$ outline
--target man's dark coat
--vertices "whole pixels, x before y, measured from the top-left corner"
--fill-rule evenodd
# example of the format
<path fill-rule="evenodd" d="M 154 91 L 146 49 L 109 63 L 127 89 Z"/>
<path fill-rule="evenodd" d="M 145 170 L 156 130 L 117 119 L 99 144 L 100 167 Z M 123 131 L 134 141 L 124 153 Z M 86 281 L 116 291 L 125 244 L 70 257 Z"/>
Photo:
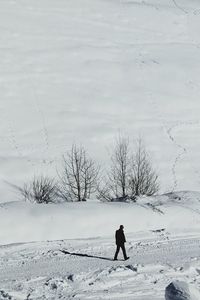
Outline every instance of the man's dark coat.
<path fill-rule="evenodd" d="M 126 241 L 123 229 L 118 229 L 115 234 L 116 241 L 116 245 L 120 245 L 119 246 L 123 245 Z"/>

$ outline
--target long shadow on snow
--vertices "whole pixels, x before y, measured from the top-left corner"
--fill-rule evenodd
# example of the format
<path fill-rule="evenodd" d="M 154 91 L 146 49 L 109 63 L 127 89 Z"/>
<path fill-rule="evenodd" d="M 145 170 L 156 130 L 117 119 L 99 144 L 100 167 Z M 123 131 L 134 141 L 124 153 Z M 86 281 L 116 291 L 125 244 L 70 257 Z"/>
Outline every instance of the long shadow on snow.
<path fill-rule="evenodd" d="M 81 253 L 75 253 L 64 250 L 60 250 L 61 252 L 65 254 L 77 256 L 84 257 L 92 258 L 96 258 L 104 260 L 113 261 L 113 259 L 105 257 L 98 256 L 85 254 Z"/>

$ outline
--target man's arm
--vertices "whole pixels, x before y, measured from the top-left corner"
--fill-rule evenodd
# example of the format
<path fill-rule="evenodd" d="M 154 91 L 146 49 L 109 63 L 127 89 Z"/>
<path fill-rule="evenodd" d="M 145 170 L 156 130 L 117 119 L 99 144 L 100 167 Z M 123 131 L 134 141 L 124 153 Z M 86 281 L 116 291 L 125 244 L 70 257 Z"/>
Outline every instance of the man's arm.
<path fill-rule="evenodd" d="M 125 234 L 123 232 L 124 242 L 125 244 L 126 241 Z"/>

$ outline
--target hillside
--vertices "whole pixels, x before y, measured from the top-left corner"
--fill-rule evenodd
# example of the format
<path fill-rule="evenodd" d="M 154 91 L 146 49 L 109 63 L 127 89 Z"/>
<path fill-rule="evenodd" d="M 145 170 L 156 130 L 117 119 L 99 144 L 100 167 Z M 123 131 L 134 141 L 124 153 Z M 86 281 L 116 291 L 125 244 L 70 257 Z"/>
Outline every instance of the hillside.
<path fill-rule="evenodd" d="M 120 224 L 124 224 L 127 233 L 147 232 L 152 230 L 163 229 L 174 232 L 184 232 L 191 233 L 198 232 L 200 228 L 200 192 L 180 192 L 152 197 L 144 197 L 137 200 L 137 203 L 104 203 L 93 200 L 86 202 L 78 203 L 48 204 L 34 204 L 18 201 L 1 204 L 0 209 L 0 228 L 4 228 L 0 232 L 0 238 L 1 244 L 49 240 L 66 239 L 95 238 L 105 236 L 113 236 L 113 233 Z"/>
<path fill-rule="evenodd" d="M 119 130 L 130 136 L 130 140 L 141 135 L 145 141 L 153 162 L 159 173 L 163 191 L 180 190 L 199 190 L 199 114 L 200 108 L 199 95 L 200 87 L 199 50 L 200 6 L 199 1 L 178 0 L 174 1 L 164 0 L 133 1 L 121 0 L 78 0 L 74 1 L 52 0 L 33 1 L 17 0 L 1 0 L 0 5 L 0 85 L 0 116 L 2 125 L 0 129 L 1 147 L 0 160 L 1 164 L 0 173 L 1 202 L 12 201 L 15 194 L 4 181 L 20 185 L 35 174 L 45 173 L 56 175 L 56 169 L 59 169 L 60 157 L 74 142 L 84 145 L 96 160 L 106 166 L 109 159 L 108 150 Z"/>

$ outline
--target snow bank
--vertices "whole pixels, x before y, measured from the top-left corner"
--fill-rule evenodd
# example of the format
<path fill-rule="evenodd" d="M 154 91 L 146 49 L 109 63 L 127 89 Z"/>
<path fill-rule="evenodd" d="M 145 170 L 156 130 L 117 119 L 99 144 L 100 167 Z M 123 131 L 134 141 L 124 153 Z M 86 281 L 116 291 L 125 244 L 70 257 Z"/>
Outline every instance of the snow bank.
<path fill-rule="evenodd" d="M 185 199 L 180 203 L 173 202 L 165 203 L 165 196 L 159 200 L 164 199 L 162 205 L 154 207 L 144 203 L 116 203 L 104 203 L 96 201 L 70 203 L 45 205 L 41 204 L 33 204 L 19 201 L 1 204 L 0 207 L 0 228 L 4 228 L 0 232 L 0 243 L 3 244 L 16 242 L 42 240 L 65 239 L 83 238 L 103 236 L 111 236 L 120 224 L 124 224 L 126 233 L 130 233 L 142 231 L 156 230 L 162 228 L 169 230 L 176 230 L 187 231 L 200 229 L 200 202 L 196 202 L 186 203 Z M 149 200 L 153 201 L 152 196 Z"/>

